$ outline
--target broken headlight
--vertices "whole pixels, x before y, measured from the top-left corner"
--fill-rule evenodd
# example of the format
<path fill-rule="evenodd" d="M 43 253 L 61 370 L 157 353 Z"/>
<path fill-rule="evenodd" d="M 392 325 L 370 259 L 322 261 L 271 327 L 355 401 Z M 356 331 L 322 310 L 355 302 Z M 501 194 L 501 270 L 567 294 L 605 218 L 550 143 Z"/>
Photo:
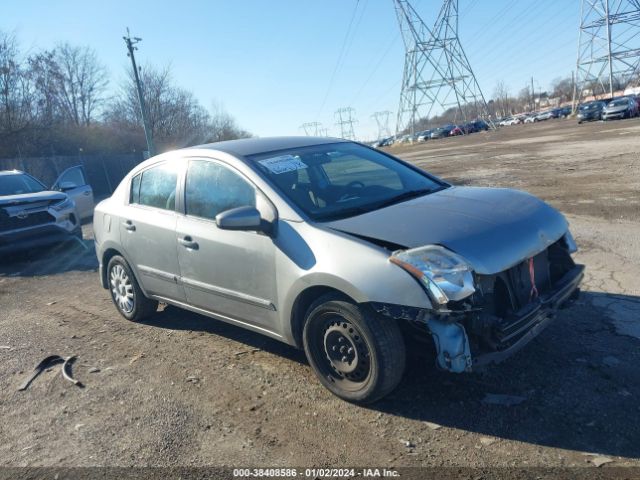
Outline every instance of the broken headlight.
<path fill-rule="evenodd" d="M 464 258 L 440 246 L 433 245 L 394 252 L 390 258 L 391 262 L 403 268 L 421 282 L 434 300 L 442 306 L 451 300 L 455 301 L 464 299 L 475 292 L 472 272 L 472 268 Z"/>

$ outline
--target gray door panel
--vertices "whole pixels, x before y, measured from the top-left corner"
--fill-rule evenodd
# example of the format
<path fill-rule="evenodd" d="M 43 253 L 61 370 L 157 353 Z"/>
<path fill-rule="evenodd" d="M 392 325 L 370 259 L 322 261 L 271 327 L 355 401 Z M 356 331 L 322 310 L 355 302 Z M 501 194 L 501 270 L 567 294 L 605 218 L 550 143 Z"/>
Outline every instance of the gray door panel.
<path fill-rule="evenodd" d="M 130 205 L 123 208 L 126 215 L 120 218 L 121 241 L 128 256 L 134 264 L 138 280 L 147 293 L 161 296 L 180 301 L 186 300 L 184 290 L 179 281 L 180 271 L 176 250 L 175 234 L 176 230 L 176 212 Z"/>
<path fill-rule="evenodd" d="M 275 328 L 276 312 L 276 293 L 274 245 L 269 237 L 252 232 L 228 231 L 218 229 L 214 222 L 188 217 L 180 217 L 177 223 L 178 255 L 183 283 L 188 302 L 195 306 L 247 322 L 271 330 Z M 179 240 L 190 237 L 192 248 L 185 246 Z"/>
<path fill-rule="evenodd" d="M 256 189 L 242 174 L 227 165 L 217 161 L 193 159 L 189 161 L 184 187 L 184 214 L 178 218 L 175 238 L 183 283 L 188 302 L 198 307 L 271 330 L 275 329 L 276 314 L 275 247 L 270 237 L 255 232 L 223 230 L 216 226 L 215 217 L 218 213 L 241 206 L 256 206 Z"/>

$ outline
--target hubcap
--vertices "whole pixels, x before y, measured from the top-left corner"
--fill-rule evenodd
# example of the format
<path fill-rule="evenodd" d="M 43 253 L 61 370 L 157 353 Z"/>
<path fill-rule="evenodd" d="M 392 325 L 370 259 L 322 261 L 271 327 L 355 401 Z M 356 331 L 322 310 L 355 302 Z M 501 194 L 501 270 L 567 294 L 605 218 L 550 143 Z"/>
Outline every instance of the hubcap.
<path fill-rule="evenodd" d="M 121 265 L 116 264 L 111 270 L 110 275 L 111 293 L 119 309 L 125 313 L 132 313 L 134 306 L 134 297 L 133 286 L 129 277 L 124 269 Z"/>

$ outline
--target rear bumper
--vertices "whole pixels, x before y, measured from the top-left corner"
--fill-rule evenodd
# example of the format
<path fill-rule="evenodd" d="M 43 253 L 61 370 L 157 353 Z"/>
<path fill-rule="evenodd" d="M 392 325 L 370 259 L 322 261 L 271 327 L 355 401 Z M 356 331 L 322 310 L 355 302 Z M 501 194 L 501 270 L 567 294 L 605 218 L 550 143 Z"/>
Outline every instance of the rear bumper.
<path fill-rule="evenodd" d="M 578 287 L 584 276 L 584 265 L 577 265 L 567 273 L 556 283 L 554 290 L 538 298 L 536 302 L 531 303 L 516 313 L 515 323 L 519 326 L 517 333 L 523 335 L 509 347 L 503 350 L 478 355 L 473 358 L 472 363 L 473 367 L 480 367 L 488 364 L 499 363 L 519 351 L 544 330 L 555 317 L 557 310 L 566 304 L 568 300 L 575 299 L 579 291 Z"/>

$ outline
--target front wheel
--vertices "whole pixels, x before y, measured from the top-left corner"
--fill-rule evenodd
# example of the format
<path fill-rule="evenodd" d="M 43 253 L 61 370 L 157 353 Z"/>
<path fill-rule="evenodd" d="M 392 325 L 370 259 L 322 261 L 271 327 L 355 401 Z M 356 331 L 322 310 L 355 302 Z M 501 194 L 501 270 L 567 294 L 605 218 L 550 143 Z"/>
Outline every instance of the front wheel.
<path fill-rule="evenodd" d="M 381 317 L 368 307 L 354 304 L 336 295 L 327 295 L 317 300 L 309 309 L 303 332 L 304 349 L 308 360 L 322 384 L 334 394 L 342 399 L 356 403 L 369 403 L 379 399 L 388 394 L 399 384 L 405 368 L 406 356 L 405 347 L 401 332 L 393 319 Z"/>
<path fill-rule="evenodd" d="M 133 321 L 139 321 L 155 313 L 157 309 L 158 302 L 145 297 L 130 267 L 124 258 L 118 255 L 114 255 L 110 260 L 107 267 L 108 282 L 112 300 L 121 315 L 127 319 Z"/>

